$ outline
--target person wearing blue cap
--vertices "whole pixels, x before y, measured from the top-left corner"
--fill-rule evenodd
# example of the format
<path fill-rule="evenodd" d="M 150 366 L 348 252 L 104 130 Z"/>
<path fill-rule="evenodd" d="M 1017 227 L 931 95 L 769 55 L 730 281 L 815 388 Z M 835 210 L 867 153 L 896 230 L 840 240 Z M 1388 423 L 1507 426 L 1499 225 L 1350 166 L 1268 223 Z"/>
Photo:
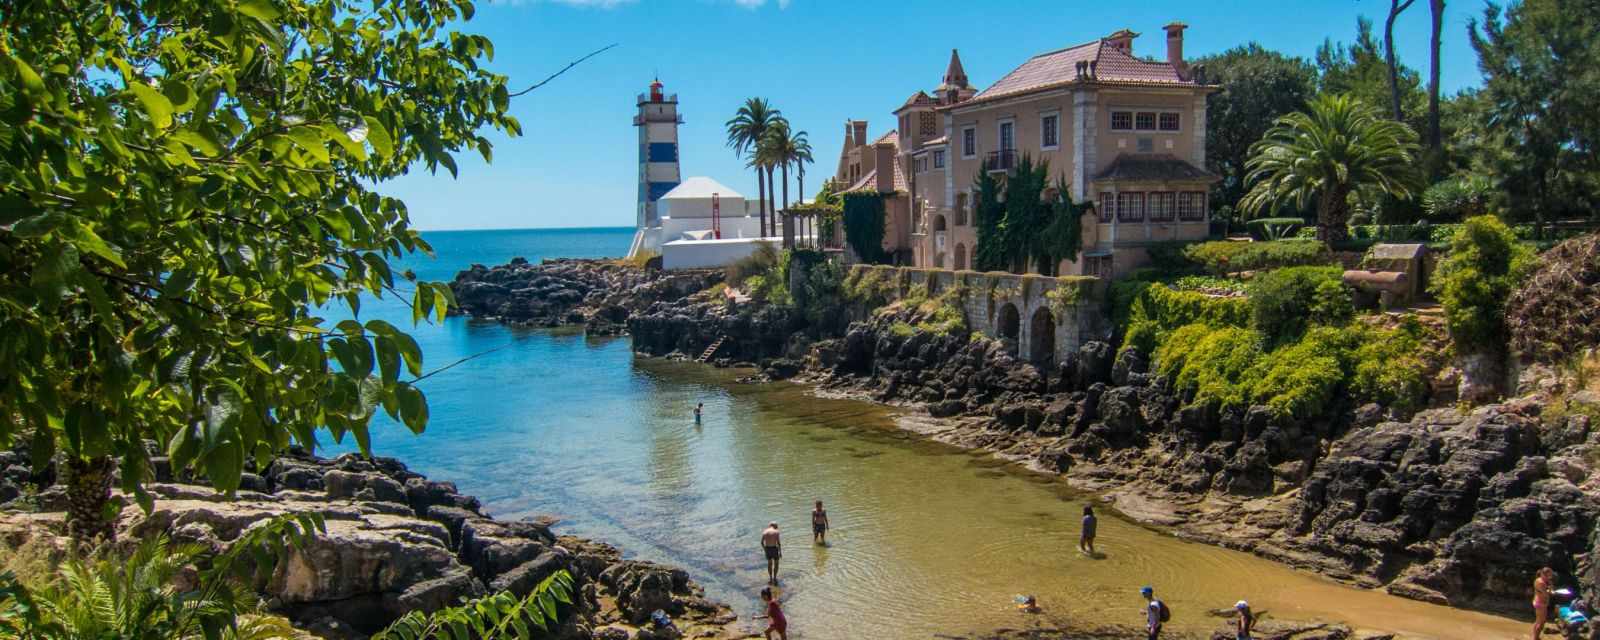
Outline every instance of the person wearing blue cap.
<path fill-rule="evenodd" d="M 1153 586 L 1144 586 L 1141 590 L 1141 594 L 1147 601 L 1146 611 L 1148 640 L 1158 640 L 1163 624 L 1170 619 L 1170 614 L 1165 604 L 1153 595 Z"/>

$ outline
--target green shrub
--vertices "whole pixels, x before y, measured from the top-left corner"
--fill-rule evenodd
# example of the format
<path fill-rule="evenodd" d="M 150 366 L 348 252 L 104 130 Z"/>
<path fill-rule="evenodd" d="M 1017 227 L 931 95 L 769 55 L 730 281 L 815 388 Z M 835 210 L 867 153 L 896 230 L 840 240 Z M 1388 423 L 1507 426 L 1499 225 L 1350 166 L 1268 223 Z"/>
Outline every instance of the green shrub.
<path fill-rule="evenodd" d="M 1345 381 L 1350 355 L 1357 342 L 1357 331 L 1332 327 L 1318 327 L 1307 332 L 1301 339 L 1266 354 L 1251 385 L 1252 403 L 1266 405 L 1277 415 L 1308 419 L 1324 415 L 1335 400 L 1339 388 Z"/>
<path fill-rule="evenodd" d="M 1422 206 L 1431 221 L 1458 220 L 1484 214 L 1493 193 L 1493 187 L 1488 179 L 1480 176 L 1473 176 L 1462 178 L 1451 178 L 1435 183 L 1422 193 Z"/>
<path fill-rule="evenodd" d="M 1170 288 L 1180 291 L 1220 292 L 1243 293 L 1247 291 L 1249 285 L 1244 281 L 1231 278 L 1201 275 L 1190 275 L 1176 278 L 1167 283 Z"/>
<path fill-rule="evenodd" d="M 1227 326 L 1247 326 L 1249 317 L 1249 302 L 1244 297 L 1217 297 L 1194 291 L 1177 291 L 1165 285 L 1153 283 L 1141 283 L 1142 287 L 1127 286 L 1115 293 L 1125 299 L 1126 307 L 1114 311 L 1113 318 L 1119 327 L 1126 327 L 1122 347 L 1137 346 L 1146 353 L 1150 353 L 1163 333 L 1189 324 L 1198 323 L 1214 327 Z"/>
<path fill-rule="evenodd" d="M 739 259 L 727 265 L 725 269 L 725 279 L 731 286 L 743 288 L 747 279 L 753 276 L 764 275 L 775 269 L 781 260 L 781 254 L 775 244 L 768 242 L 758 242 L 750 255 Z"/>
<path fill-rule="evenodd" d="M 1147 246 L 1146 251 L 1150 259 L 1149 269 L 1161 274 L 1178 274 L 1197 272 L 1200 266 L 1187 258 L 1185 254 L 1185 249 L 1195 243 L 1185 241 L 1156 242 Z"/>
<path fill-rule="evenodd" d="M 1279 217 L 1275 218 L 1262 218 L 1251 220 L 1245 224 L 1253 237 L 1259 240 L 1278 240 L 1298 237 L 1298 232 L 1306 226 L 1304 219 L 1292 217 Z"/>
<path fill-rule="evenodd" d="M 1159 372 L 1168 376 L 1176 389 L 1193 392 L 1195 404 L 1215 404 L 1221 406 L 1245 406 L 1251 402 L 1250 375 L 1261 355 L 1262 335 L 1252 330 L 1236 327 L 1213 328 L 1200 324 L 1190 324 L 1173 331 L 1155 352 Z"/>
<path fill-rule="evenodd" d="M 1341 324 L 1349 319 L 1353 313 L 1349 290 L 1342 284 L 1342 270 L 1337 267 L 1321 267 L 1303 266 L 1278 269 L 1259 274 L 1251 281 L 1249 289 L 1250 325 L 1276 343 L 1285 343 L 1298 337 L 1312 324 Z"/>
<path fill-rule="evenodd" d="M 1517 241 L 1512 231 L 1494 216 L 1478 216 L 1468 220 L 1450 240 L 1450 253 L 1442 260 L 1429 289 L 1443 305 L 1447 328 L 1458 350 L 1465 353 L 1502 351 L 1508 339 L 1505 318 L 1506 302 L 1532 262 L 1532 252 Z"/>
<path fill-rule="evenodd" d="M 1341 394 L 1348 393 L 1353 403 L 1376 402 L 1405 411 L 1417 410 L 1427 398 L 1429 370 L 1419 329 L 1376 329 L 1358 324 L 1312 328 L 1298 339 L 1266 352 L 1264 333 L 1236 327 L 1213 327 L 1196 323 L 1171 330 L 1154 351 L 1155 371 L 1169 378 L 1176 389 L 1194 393 L 1194 403 L 1226 407 L 1266 406 L 1278 415 L 1300 419 L 1318 419 L 1338 408 Z"/>
<path fill-rule="evenodd" d="M 1261 242 L 1213 241 L 1191 245 L 1185 249 L 1185 256 L 1191 261 L 1200 265 L 1213 274 L 1219 274 L 1307 265 L 1332 264 L 1334 260 L 1326 245 L 1316 240 L 1291 239 Z"/>
<path fill-rule="evenodd" d="M 890 329 L 891 334 L 901 338 L 908 338 L 916 333 L 916 328 L 904 321 L 896 321 L 891 324 Z"/>
<path fill-rule="evenodd" d="M 1417 410 L 1425 403 L 1429 393 L 1429 369 L 1421 327 L 1413 317 L 1407 325 L 1395 330 L 1367 329 L 1360 336 L 1350 366 L 1350 393 L 1356 400 L 1374 402 L 1406 412 Z"/>

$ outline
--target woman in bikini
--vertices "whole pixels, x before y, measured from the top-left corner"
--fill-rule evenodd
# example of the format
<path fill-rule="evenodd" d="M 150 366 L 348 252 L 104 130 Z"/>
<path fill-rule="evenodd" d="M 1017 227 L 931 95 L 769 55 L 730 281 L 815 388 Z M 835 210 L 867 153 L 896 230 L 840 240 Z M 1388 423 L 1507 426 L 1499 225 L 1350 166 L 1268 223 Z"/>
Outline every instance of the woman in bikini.
<path fill-rule="evenodd" d="M 1532 604 L 1535 611 L 1535 620 L 1532 631 L 1532 640 L 1539 640 L 1548 618 L 1550 607 L 1550 598 L 1555 580 L 1555 572 L 1549 567 L 1543 567 L 1537 572 L 1533 587 L 1534 594 Z"/>

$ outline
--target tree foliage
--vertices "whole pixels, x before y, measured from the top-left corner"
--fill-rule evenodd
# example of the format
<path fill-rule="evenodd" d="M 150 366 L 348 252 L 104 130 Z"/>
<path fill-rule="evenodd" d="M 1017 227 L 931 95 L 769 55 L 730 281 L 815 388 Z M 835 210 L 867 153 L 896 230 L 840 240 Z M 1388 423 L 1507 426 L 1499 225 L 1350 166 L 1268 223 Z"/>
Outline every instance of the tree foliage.
<path fill-rule="evenodd" d="M 1508 340 L 1505 312 L 1507 302 L 1532 263 L 1532 250 L 1518 242 L 1512 231 L 1496 217 L 1487 215 L 1468 219 L 1451 240 L 1448 254 L 1441 262 L 1429 288 L 1444 308 L 1447 329 L 1460 353 L 1502 353 Z"/>
<path fill-rule="evenodd" d="M 379 407 L 419 433 L 428 421 L 427 402 L 415 383 L 424 363 L 416 342 L 388 322 L 347 320 L 330 327 L 319 311 L 332 303 L 358 315 L 362 295 L 409 297 L 414 321 L 444 313 L 452 298 L 444 284 L 417 282 L 402 287 L 388 260 L 429 247 L 411 227 L 404 204 L 373 189 L 416 165 L 456 172 L 455 154 L 468 149 L 491 156 L 484 126 L 517 135 L 504 78 L 482 67 L 494 51 L 489 39 L 449 30 L 474 12 L 467 0 L 420 0 L 367 7 L 347 0 L 243 0 L 80 2 L 36 0 L 11 3 L 0 17 L 0 332 L 0 442 L 27 434 L 38 457 L 58 450 L 105 476 L 111 459 L 120 461 L 122 487 L 149 503 L 139 484 L 149 475 L 145 439 L 162 443 L 176 468 L 201 470 L 219 490 L 234 490 L 247 457 L 262 465 L 291 442 L 314 448 L 319 427 L 369 450 L 368 423 Z M 104 524 L 85 519 L 97 504 L 72 510 L 75 533 L 108 533 Z"/>
<path fill-rule="evenodd" d="M 1504 8 L 1492 3 L 1485 6 L 1482 23 L 1474 20 L 1468 29 L 1484 76 L 1482 95 L 1484 108 L 1479 115 L 1490 153 L 1486 159 L 1502 187 L 1509 195 L 1513 215 L 1530 215 L 1540 223 L 1564 214 L 1594 215 L 1600 208 L 1600 108 L 1600 37 L 1600 7 L 1592 0 L 1523 0 Z"/>
<path fill-rule="evenodd" d="M 768 196 L 766 184 L 763 180 L 763 170 L 771 154 L 761 154 L 760 145 L 767 134 L 768 129 L 782 116 L 780 111 L 772 107 L 767 98 L 753 97 L 747 100 L 725 124 L 727 135 L 727 145 L 738 155 L 750 155 L 747 167 L 756 170 L 758 189 L 758 206 L 760 213 L 761 234 L 765 236 L 768 232 Z"/>
<path fill-rule="evenodd" d="M 886 258 L 882 244 L 886 231 L 886 220 L 884 196 L 876 192 L 843 194 L 842 218 L 845 234 L 845 239 L 863 262 L 872 263 L 882 262 Z"/>
<path fill-rule="evenodd" d="M 1258 215 L 1269 215 L 1286 203 L 1305 210 L 1315 203 L 1317 214 L 1318 238 L 1327 242 L 1344 238 L 1350 214 L 1350 196 L 1363 188 L 1402 198 L 1411 198 L 1419 188 L 1420 176 L 1415 163 L 1418 152 L 1415 133 L 1405 125 L 1382 117 L 1375 109 L 1348 95 L 1323 95 L 1311 102 L 1308 111 L 1292 113 L 1277 120 L 1264 138 L 1252 146 L 1252 155 L 1247 164 L 1250 190 L 1241 202 L 1241 208 Z"/>
<path fill-rule="evenodd" d="M 1252 144 L 1261 139 L 1273 122 L 1281 116 L 1304 109 L 1307 102 L 1316 92 L 1317 70 L 1304 60 L 1265 49 L 1253 42 L 1221 53 L 1197 59 L 1196 64 L 1205 66 L 1208 81 L 1218 84 L 1222 90 L 1207 96 L 1206 168 L 1222 178 L 1211 190 L 1211 209 L 1215 211 L 1234 206 L 1246 193 L 1246 165 Z"/>
<path fill-rule="evenodd" d="M 975 211 L 978 229 L 975 265 L 980 270 L 1005 270 L 1021 273 L 1031 267 L 1044 275 L 1053 275 L 1060 260 L 1075 260 L 1082 245 L 1081 216 L 1089 210 L 1089 204 L 1072 202 L 1069 185 L 1064 177 L 1058 177 L 1052 187 L 1047 160 L 1036 161 L 1024 153 L 1006 178 L 1000 179 L 986 170 L 980 172 L 974 187 L 978 193 Z M 1003 202 L 997 198 L 1003 192 Z"/>

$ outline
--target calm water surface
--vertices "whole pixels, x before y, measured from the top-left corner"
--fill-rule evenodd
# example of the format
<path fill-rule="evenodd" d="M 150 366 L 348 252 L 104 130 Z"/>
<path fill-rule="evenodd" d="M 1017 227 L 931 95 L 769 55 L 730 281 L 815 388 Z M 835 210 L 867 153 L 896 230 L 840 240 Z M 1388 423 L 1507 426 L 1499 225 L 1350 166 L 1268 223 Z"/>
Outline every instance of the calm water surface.
<path fill-rule="evenodd" d="M 499 517 L 558 514 L 562 531 L 617 543 L 630 556 L 683 565 L 717 598 L 734 604 L 744 620 L 757 610 L 754 594 L 766 581 L 758 534 L 768 521 L 779 521 L 786 542 L 780 587 L 795 639 L 914 638 L 1070 621 L 1132 625 L 1142 622 L 1138 586 L 1151 583 L 1175 611 L 1174 631 L 1208 631 L 1220 625 L 1202 612 L 1246 599 L 1273 617 L 1339 619 L 1358 627 L 1436 638 L 1515 638 L 1526 632 L 1518 622 L 1351 589 L 1244 554 L 1192 543 L 1104 514 L 1097 544 L 1104 557 L 1091 559 L 1074 550 L 1084 498 L 1054 478 L 1016 471 L 985 456 L 926 442 L 896 428 L 888 411 L 867 403 L 813 398 L 797 385 L 737 385 L 732 374 L 698 365 L 634 359 L 626 339 L 588 339 L 570 331 L 533 331 L 453 318 L 414 330 L 432 368 L 494 349 L 425 383 L 432 409 L 428 433 L 416 438 L 397 425 L 379 425 L 373 436 L 376 452 L 399 457 L 429 477 L 454 481 Z M 631 229 L 429 233 L 439 259 L 407 262 L 422 278 L 447 280 L 470 263 L 497 264 L 514 257 L 603 256 L 625 252 Z M 808 528 L 810 503 L 825 500 L 833 525 L 828 547 L 812 546 Z M 362 316 L 409 320 L 409 311 L 392 302 L 366 306 Z M 1012 597 L 1035 593 L 1046 610 L 1041 617 L 1016 613 Z M 691 420 L 696 401 L 708 406 L 702 425 Z"/>

